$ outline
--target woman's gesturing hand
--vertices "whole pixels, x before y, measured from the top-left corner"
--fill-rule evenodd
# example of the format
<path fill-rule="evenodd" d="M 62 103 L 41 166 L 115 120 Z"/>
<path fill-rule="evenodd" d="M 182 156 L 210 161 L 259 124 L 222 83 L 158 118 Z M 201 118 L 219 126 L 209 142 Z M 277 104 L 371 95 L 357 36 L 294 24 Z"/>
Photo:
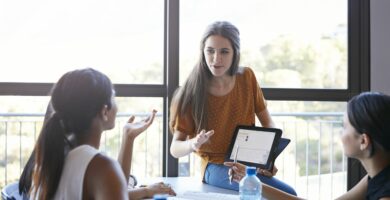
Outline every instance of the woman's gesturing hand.
<path fill-rule="evenodd" d="M 211 130 L 207 132 L 204 130 L 202 130 L 196 137 L 191 139 L 191 147 L 194 151 L 198 151 L 203 144 L 208 141 L 210 137 L 214 134 L 214 130 Z"/>
<path fill-rule="evenodd" d="M 124 133 L 131 139 L 135 139 L 138 135 L 144 131 L 152 124 L 155 117 L 157 111 L 155 110 L 153 110 L 150 116 L 138 122 L 134 122 L 135 117 L 133 116 L 130 117 L 128 121 L 125 125 L 123 129 Z"/>

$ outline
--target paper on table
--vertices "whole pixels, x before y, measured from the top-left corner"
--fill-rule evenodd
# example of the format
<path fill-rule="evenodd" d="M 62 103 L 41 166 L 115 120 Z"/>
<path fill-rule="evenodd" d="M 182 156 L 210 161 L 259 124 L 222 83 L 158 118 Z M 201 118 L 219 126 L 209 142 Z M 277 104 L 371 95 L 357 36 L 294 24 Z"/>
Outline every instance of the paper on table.
<path fill-rule="evenodd" d="M 211 192 L 190 191 L 188 191 L 181 194 L 175 197 L 170 197 L 167 199 L 172 200 L 207 200 L 214 199 L 233 200 L 237 200 L 239 199 L 239 195 L 227 194 Z"/>

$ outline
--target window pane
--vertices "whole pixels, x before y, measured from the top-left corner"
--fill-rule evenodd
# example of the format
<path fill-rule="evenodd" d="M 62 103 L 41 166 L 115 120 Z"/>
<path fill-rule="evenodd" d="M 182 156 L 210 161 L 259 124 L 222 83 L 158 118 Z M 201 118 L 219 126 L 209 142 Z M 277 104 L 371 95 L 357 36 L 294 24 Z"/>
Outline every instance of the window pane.
<path fill-rule="evenodd" d="M 255 72 L 262 87 L 281 88 L 300 88 L 341 89 L 347 88 L 347 17 L 348 11 L 347 6 L 348 0 L 314 0 L 310 1 L 302 0 L 243 0 L 239 2 L 232 0 L 221 1 L 215 0 L 201 0 L 191 1 L 180 1 L 180 83 L 183 84 L 199 55 L 199 44 L 203 32 L 208 24 L 218 20 L 226 20 L 231 22 L 239 28 L 241 36 L 241 66 L 250 66 Z"/>
<path fill-rule="evenodd" d="M 105 73 L 116 83 L 132 83 L 163 84 L 163 79 L 164 1 L 145 0 L 139 1 L 116 0 L 112 1 L 106 0 L 97 1 L 93 0 L 79 1 L 75 0 L 63 1 L 51 1 L 39 0 L 35 1 L 19 0 L 17 1 L 2 1 L 0 8 L 0 66 L 8 69 L 1 72 L 0 77 L 1 82 L 56 82 L 62 74 L 72 69 L 79 68 L 92 67 Z"/>
<path fill-rule="evenodd" d="M 8 183 L 14 182 L 18 180 L 23 168 L 27 161 L 34 147 L 36 139 L 38 136 L 42 126 L 43 118 L 47 106 L 49 101 L 49 97 L 17 96 L 0 96 L 0 121 L 0 187 L 4 186 Z"/>
<path fill-rule="evenodd" d="M 163 126 L 163 98 L 150 98 L 128 97 L 116 97 L 118 108 L 117 122 L 114 130 L 106 131 L 105 136 L 101 141 L 101 149 L 113 158 L 117 158 L 122 137 L 122 130 L 123 126 L 127 121 L 131 115 L 136 116 L 135 121 L 138 121 L 147 117 L 148 117 L 153 108 L 157 110 L 157 115 L 152 125 L 135 140 L 133 148 L 132 169 L 131 174 L 141 177 L 151 177 L 162 176 L 162 156 Z"/>
<path fill-rule="evenodd" d="M 49 97 L 40 97 L 0 96 L 0 126 L 0 188 L 11 182 L 17 181 L 33 149 L 42 127 L 43 120 L 47 105 L 49 101 Z M 132 170 L 131 174 L 142 177 L 162 176 L 162 158 L 163 114 L 163 98 L 116 97 L 118 107 L 118 111 L 115 128 L 104 133 L 101 139 L 100 150 L 104 152 L 113 159 L 117 159 L 122 138 L 122 128 L 131 115 L 136 115 L 135 121 L 138 121 L 150 115 L 152 109 L 159 110 L 153 124 L 145 132 L 136 138 L 133 149 Z"/>
<path fill-rule="evenodd" d="M 286 182 L 295 188 L 299 196 L 309 199 L 334 199 L 347 191 L 347 160 L 342 147 L 340 135 L 343 129 L 342 121 L 344 112 L 346 109 L 346 102 L 292 101 L 268 101 L 268 107 L 277 126 L 283 130 L 283 136 L 292 140 L 283 153 L 276 160 L 275 164 L 279 170 L 276 177 Z"/>

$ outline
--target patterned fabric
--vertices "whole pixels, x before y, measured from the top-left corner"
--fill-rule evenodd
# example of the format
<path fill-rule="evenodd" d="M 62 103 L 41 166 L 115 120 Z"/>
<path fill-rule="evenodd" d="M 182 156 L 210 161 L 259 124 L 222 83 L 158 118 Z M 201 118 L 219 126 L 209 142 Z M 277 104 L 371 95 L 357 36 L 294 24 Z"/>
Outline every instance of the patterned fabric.
<path fill-rule="evenodd" d="M 202 159 L 201 167 L 202 177 L 203 177 L 206 166 L 208 162 L 219 164 L 223 163 L 225 155 L 227 151 L 231 141 L 233 133 L 237 125 L 255 125 L 255 114 L 263 111 L 266 107 L 266 103 L 262 91 L 258 84 L 255 76 L 253 72 L 249 67 L 240 68 L 241 73 L 237 73 L 235 85 L 231 92 L 224 96 L 214 96 L 208 93 L 207 105 L 208 103 L 208 112 L 207 130 L 214 130 L 215 132 L 208 142 L 202 145 L 200 149 L 197 153 Z M 174 129 L 188 135 L 190 139 L 196 136 L 194 120 L 193 120 L 190 108 L 185 116 L 177 116 Z"/>

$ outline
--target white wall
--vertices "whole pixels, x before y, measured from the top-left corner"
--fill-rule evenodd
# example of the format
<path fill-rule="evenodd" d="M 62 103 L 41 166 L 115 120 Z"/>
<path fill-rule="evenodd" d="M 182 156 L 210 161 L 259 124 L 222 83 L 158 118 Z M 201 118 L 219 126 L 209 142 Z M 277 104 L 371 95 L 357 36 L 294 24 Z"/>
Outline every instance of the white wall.
<path fill-rule="evenodd" d="M 390 0 L 371 0 L 370 10 L 371 14 L 371 91 L 379 91 L 390 95 L 390 11 Z"/>

